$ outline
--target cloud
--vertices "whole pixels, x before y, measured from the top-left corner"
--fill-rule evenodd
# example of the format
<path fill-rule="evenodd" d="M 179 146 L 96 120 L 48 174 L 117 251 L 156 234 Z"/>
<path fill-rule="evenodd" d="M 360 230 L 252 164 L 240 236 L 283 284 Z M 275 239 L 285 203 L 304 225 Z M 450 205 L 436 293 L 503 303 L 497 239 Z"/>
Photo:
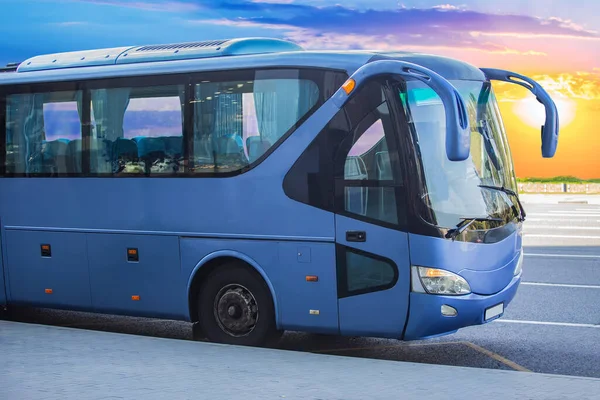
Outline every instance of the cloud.
<path fill-rule="evenodd" d="M 290 4 L 294 2 L 294 0 L 250 0 L 251 2 L 256 3 L 261 3 L 280 4 Z"/>
<path fill-rule="evenodd" d="M 565 20 L 555 17 L 545 19 L 522 15 L 492 14 L 464 10 L 456 6 L 445 4 L 426 9 L 408 8 L 400 8 L 388 10 L 378 10 L 370 9 L 363 11 L 347 8 L 339 5 L 333 6 L 316 6 L 268 1 L 262 0 L 258 2 L 241 0 L 233 1 L 197 0 L 195 4 L 200 4 L 210 9 L 228 11 L 242 11 L 256 15 L 247 17 L 252 21 L 264 24 L 286 24 L 300 28 L 313 29 L 338 33 L 353 33 L 375 34 L 400 33 L 447 34 L 477 32 L 484 34 L 507 34 L 549 36 L 562 36 L 578 38 L 594 38 L 600 40 L 600 36 L 597 32 L 585 29 L 569 20 Z"/>
<path fill-rule="evenodd" d="M 440 4 L 442 5 L 433 6 L 432 8 L 434 9 L 450 11 L 454 11 L 458 10 L 465 9 L 465 6 L 459 6 L 448 4 Z"/>
<path fill-rule="evenodd" d="M 531 38 L 563 38 L 592 41 L 600 41 L 600 34 L 571 21 L 556 17 L 544 18 L 523 15 L 486 13 L 467 10 L 464 5 L 439 4 L 430 8 L 410 8 L 400 5 L 393 9 L 372 9 L 360 10 L 341 5 L 312 5 L 298 3 L 292 0 L 176 0 L 165 2 L 154 0 L 126 1 L 107 0 L 84 0 L 98 4 L 108 4 L 114 6 L 133 7 L 156 11 L 181 12 L 189 24 L 209 24 L 242 28 L 257 28 L 272 31 L 273 35 L 297 41 L 307 48 L 387 49 L 392 50 L 408 49 L 420 51 L 427 49 L 448 49 L 474 51 L 499 55 L 526 57 L 545 57 L 545 52 L 531 49 L 531 45 L 516 39 Z M 228 36 L 236 36 L 234 31 Z"/>
<path fill-rule="evenodd" d="M 424 46 L 431 50 L 438 49 L 458 49 L 466 51 L 481 51 L 489 53 L 505 55 L 538 56 L 546 56 L 546 53 L 532 50 L 519 50 L 488 42 L 477 42 L 468 37 L 459 40 L 455 38 L 451 41 L 435 40 L 423 34 L 409 34 L 410 42 L 399 46 L 399 37 L 392 33 L 381 35 L 367 35 L 356 33 L 322 33 L 315 29 L 307 29 L 285 24 L 267 24 L 253 21 L 247 18 L 229 19 L 222 18 L 214 20 L 202 20 L 188 21 L 192 23 L 210 24 L 243 28 L 257 28 L 279 30 L 285 32 L 286 38 L 295 42 L 307 49 L 338 49 L 342 48 L 354 50 L 364 49 L 386 51 L 398 50 L 401 46 L 402 50 L 415 51 L 422 50 Z"/>
<path fill-rule="evenodd" d="M 202 7 L 200 5 L 193 2 L 185 1 L 165 1 L 151 0 L 147 1 L 109 0 L 83 0 L 86 2 L 101 5 L 106 5 L 111 6 L 133 8 L 151 11 L 172 12 L 174 13 L 189 12 L 199 11 Z"/>
<path fill-rule="evenodd" d="M 571 74 L 567 73 L 559 74 L 550 74 L 534 75 L 530 77 L 535 80 L 552 96 L 563 97 L 571 99 L 594 101 L 600 100 L 600 75 L 587 72 L 578 72 Z M 503 102 L 512 102 L 522 99 L 525 95 L 529 95 L 528 91 L 515 85 L 501 82 L 495 82 L 494 86 Z"/>
<path fill-rule="evenodd" d="M 89 23 L 85 21 L 63 21 L 65 22 L 61 22 L 51 23 L 51 25 L 64 27 L 77 26 L 88 25 Z"/>

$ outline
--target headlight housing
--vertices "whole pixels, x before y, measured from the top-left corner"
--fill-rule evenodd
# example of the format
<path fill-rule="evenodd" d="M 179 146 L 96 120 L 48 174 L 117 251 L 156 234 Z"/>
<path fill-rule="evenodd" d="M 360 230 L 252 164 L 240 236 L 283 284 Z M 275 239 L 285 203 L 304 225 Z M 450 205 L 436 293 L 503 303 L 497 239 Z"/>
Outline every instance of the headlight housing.
<path fill-rule="evenodd" d="M 429 294 L 442 295 L 452 295 L 456 296 L 461 295 L 465 295 L 471 293 L 470 285 L 468 283 L 464 278 L 454 273 L 440 269 L 424 267 L 412 267 L 416 269 L 417 275 L 423 289 Z M 415 289 L 413 284 L 413 290 L 420 291 Z"/>

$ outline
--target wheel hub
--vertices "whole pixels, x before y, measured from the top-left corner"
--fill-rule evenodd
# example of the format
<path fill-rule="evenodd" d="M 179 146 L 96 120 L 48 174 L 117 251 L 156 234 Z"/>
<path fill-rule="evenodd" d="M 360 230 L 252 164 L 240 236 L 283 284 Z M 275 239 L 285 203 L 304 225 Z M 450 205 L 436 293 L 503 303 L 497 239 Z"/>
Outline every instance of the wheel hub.
<path fill-rule="evenodd" d="M 241 285 L 228 285 L 220 290 L 215 299 L 214 311 L 217 322 L 223 331 L 232 336 L 238 337 L 248 335 L 255 327 L 258 317 L 258 306 L 256 300 L 250 291 Z"/>

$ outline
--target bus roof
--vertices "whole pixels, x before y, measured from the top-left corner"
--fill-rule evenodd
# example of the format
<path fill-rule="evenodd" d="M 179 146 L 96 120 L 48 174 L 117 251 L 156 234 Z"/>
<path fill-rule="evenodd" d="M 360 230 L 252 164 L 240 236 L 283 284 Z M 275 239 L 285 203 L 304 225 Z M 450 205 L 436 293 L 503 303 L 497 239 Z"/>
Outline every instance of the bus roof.
<path fill-rule="evenodd" d="M 271 38 L 240 38 L 232 39 L 157 45 L 132 46 L 58 53 L 35 56 L 18 64 L 14 64 L 0 71 L 0 85 L 91 79 L 172 73 L 183 73 L 280 66 L 281 67 L 311 67 L 343 70 L 350 74 L 363 65 L 368 62 L 380 59 L 397 59 L 418 64 L 431 69 L 448 79 L 485 80 L 485 75 L 477 68 L 460 60 L 434 55 L 409 52 L 388 52 L 363 50 L 335 51 L 308 51 L 293 42 Z"/>

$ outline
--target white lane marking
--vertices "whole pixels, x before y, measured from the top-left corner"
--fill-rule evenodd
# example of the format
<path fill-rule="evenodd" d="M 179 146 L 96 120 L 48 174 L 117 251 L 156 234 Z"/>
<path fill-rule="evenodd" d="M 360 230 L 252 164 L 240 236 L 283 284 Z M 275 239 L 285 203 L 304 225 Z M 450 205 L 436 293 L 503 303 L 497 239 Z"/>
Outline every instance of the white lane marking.
<path fill-rule="evenodd" d="M 590 212 L 588 211 L 596 212 L 600 212 L 600 208 L 586 208 L 588 209 L 581 208 L 579 208 L 577 209 L 574 210 L 576 211 Z"/>
<path fill-rule="evenodd" d="M 548 217 L 554 217 L 558 216 L 565 217 L 582 217 L 580 218 L 587 217 L 599 217 L 600 215 L 600 214 L 594 213 L 584 213 L 586 214 L 580 213 L 582 214 L 576 213 L 570 213 L 564 212 L 553 214 L 555 213 L 538 213 L 530 212 L 532 213 L 527 213 L 527 216 Z"/>
<path fill-rule="evenodd" d="M 573 222 L 573 218 L 555 218 L 551 220 L 549 220 L 546 218 L 530 218 L 529 215 L 531 214 L 527 214 L 526 223 L 525 221 L 525 226 L 527 226 L 527 222 L 533 221 L 536 222 L 555 222 L 562 221 L 569 222 Z M 589 222 L 600 222 L 600 219 L 596 220 L 592 220 Z"/>
<path fill-rule="evenodd" d="M 497 322 L 512 323 L 519 324 L 523 324 L 546 325 L 554 326 L 573 327 L 577 327 L 594 328 L 599 329 L 600 325 L 589 324 L 577 323 L 570 323 L 554 322 L 540 321 L 518 320 L 498 319 L 494 321 Z"/>
<path fill-rule="evenodd" d="M 542 229 L 563 230 L 600 230 L 600 227 L 595 226 L 591 227 L 575 226 L 565 226 L 543 225 L 530 225 L 524 224 L 525 229 Z"/>
<path fill-rule="evenodd" d="M 538 234 L 534 234 L 525 233 L 524 238 L 530 237 L 551 238 L 560 238 L 581 239 L 599 239 L 600 241 L 600 236 L 577 235 L 558 235 Z"/>
<path fill-rule="evenodd" d="M 549 283 L 527 282 L 521 282 L 521 285 L 532 286 L 540 286 L 553 287 L 574 288 L 596 289 L 600 289 L 600 285 L 590 285 L 568 284 L 561 284 Z"/>
<path fill-rule="evenodd" d="M 549 213 L 551 216 L 559 214 L 572 214 L 577 216 L 582 215 L 587 215 L 600 216 L 600 211 L 591 210 L 589 211 L 582 211 L 562 210 L 550 210 Z"/>
<path fill-rule="evenodd" d="M 575 258 L 600 258 L 600 255 L 592 255 L 570 254 L 553 254 L 547 253 L 549 254 L 533 253 L 524 253 L 524 256 L 539 257 L 554 257 Z"/>

